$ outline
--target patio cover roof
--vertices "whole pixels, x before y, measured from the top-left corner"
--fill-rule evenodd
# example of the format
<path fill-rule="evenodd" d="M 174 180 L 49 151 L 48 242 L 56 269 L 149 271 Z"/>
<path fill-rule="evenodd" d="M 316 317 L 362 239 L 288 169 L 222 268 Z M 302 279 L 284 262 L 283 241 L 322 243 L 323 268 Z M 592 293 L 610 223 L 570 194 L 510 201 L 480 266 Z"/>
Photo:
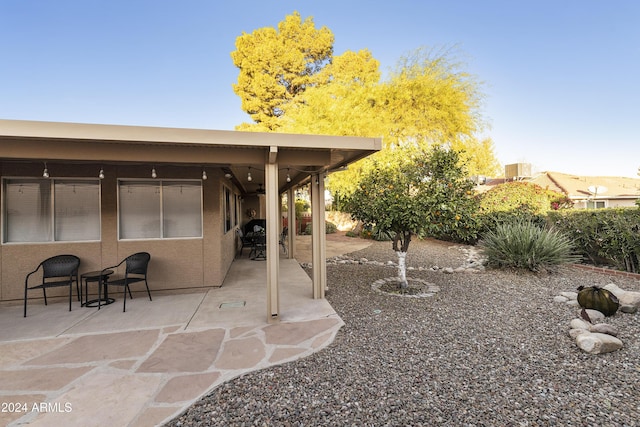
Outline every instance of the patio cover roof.
<path fill-rule="evenodd" d="M 263 183 L 266 196 L 266 214 L 267 230 L 279 230 L 280 222 L 278 193 L 289 191 L 289 220 L 293 222 L 293 188 L 308 180 L 311 189 L 313 226 L 312 232 L 313 286 L 313 298 L 323 298 L 326 287 L 324 197 L 324 180 L 319 178 L 322 174 L 336 170 L 381 149 L 380 138 L 370 138 L 248 132 L 90 124 L 8 120 L 0 120 L 0 159 L 12 161 L 57 161 L 65 163 L 122 163 L 153 164 L 155 168 L 164 165 L 190 165 L 203 167 L 220 167 L 246 193 L 254 191 L 256 186 Z M 278 257 L 268 257 L 267 262 L 267 320 L 279 321 L 279 272 Z M 278 233 L 267 233 L 267 251 L 278 254 Z M 255 173 L 255 179 L 248 181 L 248 171 Z M 289 257 L 294 248 L 290 245 Z"/>
<path fill-rule="evenodd" d="M 250 191 L 246 178 L 249 168 L 264 170 L 264 164 L 277 163 L 280 168 L 279 190 L 283 191 L 307 178 L 310 171 L 334 171 L 381 149 L 381 140 L 377 138 L 350 137 L 195 129 L 51 122 L 0 119 L 0 158 L 18 160 L 62 161 L 73 162 L 153 163 L 157 166 L 190 164 L 205 167 L 221 167 L 230 169 L 236 181 L 245 192 Z M 291 178 L 291 183 L 285 180 L 287 173 Z"/>

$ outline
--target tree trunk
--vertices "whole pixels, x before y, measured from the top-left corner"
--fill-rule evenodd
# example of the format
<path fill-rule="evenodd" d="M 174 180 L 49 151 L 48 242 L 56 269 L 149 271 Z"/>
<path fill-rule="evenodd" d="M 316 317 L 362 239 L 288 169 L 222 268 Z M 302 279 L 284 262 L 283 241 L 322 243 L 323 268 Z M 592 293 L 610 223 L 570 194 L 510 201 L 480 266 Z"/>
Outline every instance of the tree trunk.
<path fill-rule="evenodd" d="M 406 277 L 406 252 L 398 251 L 396 253 L 398 257 L 398 273 L 399 285 L 400 289 L 404 289 L 408 287 L 408 283 Z"/>
<path fill-rule="evenodd" d="M 406 231 L 402 232 L 397 232 L 394 237 L 393 242 L 393 249 L 396 253 L 398 257 L 398 275 L 399 285 L 400 289 L 404 289 L 408 287 L 408 283 L 406 277 L 406 256 L 410 241 L 411 241 L 411 232 Z"/>

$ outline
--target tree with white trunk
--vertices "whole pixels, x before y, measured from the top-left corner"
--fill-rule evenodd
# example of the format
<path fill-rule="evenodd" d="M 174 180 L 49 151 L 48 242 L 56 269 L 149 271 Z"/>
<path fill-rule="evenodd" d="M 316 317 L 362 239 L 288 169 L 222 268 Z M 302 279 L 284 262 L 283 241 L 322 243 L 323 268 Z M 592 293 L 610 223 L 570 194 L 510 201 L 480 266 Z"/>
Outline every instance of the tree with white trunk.
<path fill-rule="evenodd" d="M 398 257 L 398 281 L 401 289 L 408 287 L 406 275 L 406 257 L 412 236 L 446 238 L 456 235 L 455 240 L 464 240 L 466 230 L 472 234 L 476 228 L 473 224 L 478 202 L 473 190 L 475 185 L 467 176 L 464 165 L 461 163 L 459 153 L 445 146 L 435 146 L 427 151 L 414 148 L 404 148 L 402 152 L 377 162 L 364 174 L 357 189 L 349 198 L 346 205 L 353 218 L 376 230 L 375 234 L 387 233 L 392 238 L 392 247 Z"/>

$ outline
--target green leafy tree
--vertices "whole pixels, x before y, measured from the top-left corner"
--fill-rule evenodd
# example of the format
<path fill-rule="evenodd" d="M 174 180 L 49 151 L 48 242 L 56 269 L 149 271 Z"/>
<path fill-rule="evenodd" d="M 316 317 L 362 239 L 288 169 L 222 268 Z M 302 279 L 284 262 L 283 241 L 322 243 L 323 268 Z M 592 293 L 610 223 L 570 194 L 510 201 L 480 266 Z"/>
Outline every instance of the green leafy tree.
<path fill-rule="evenodd" d="M 544 214 L 550 210 L 557 210 L 572 207 L 573 203 L 565 194 L 543 188 L 540 186 L 532 183 L 517 181 L 512 182 L 507 182 L 496 186 L 481 195 L 480 211 L 484 213 L 495 212 L 527 213 L 536 214 Z"/>
<path fill-rule="evenodd" d="M 374 161 L 374 166 L 363 175 L 358 187 L 347 200 L 346 204 L 353 217 L 368 226 L 376 227 L 379 231 L 388 232 L 392 237 L 392 247 L 398 257 L 398 271 L 400 287 L 407 288 L 405 259 L 412 236 L 438 236 L 451 233 L 455 230 L 473 229 L 469 224 L 474 221 L 473 214 L 476 208 L 476 199 L 473 195 L 473 183 L 466 178 L 466 172 L 460 161 L 458 152 L 440 146 L 436 146 L 427 151 L 421 148 L 403 148 L 398 154 L 384 162 Z"/>
<path fill-rule="evenodd" d="M 296 11 L 279 24 L 277 29 L 270 27 L 258 29 L 251 33 L 244 33 L 236 39 L 236 49 L 231 55 L 234 65 L 240 69 L 237 83 L 233 85 L 233 90 L 242 99 L 242 109 L 249 114 L 254 121 L 255 125 L 243 124 L 240 129 L 251 130 L 274 131 L 279 127 L 278 118 L 282 115 L 286 105 L 296 101 L 297 97 L 308 88 L 323 82 L 320 72 L 332 60 L 334 38 L 333 34 L 326 26 L 316 30 L 312 17 L 303 21 Z"/>

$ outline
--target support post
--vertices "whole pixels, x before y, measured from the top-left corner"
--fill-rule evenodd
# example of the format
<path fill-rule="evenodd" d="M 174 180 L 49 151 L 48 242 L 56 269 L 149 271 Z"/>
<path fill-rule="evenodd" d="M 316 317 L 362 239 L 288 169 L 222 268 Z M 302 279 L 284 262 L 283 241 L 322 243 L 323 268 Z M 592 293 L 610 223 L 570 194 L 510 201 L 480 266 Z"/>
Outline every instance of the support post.
<path fill-rule="evenodd" d="M 296 225 L 295 198 L 295 190 L 292 188 L 290 188 L 287 193 L 288 223 L 288 235 L 286 244 L 288 249 L 288 253 L 287 254 L 289 259 L 295 258 L 296 248 L 295 249 Z"/>
<path fill-rule="evenodd" d="M 312 229 L 312 260 L 313 298 L 320 299 L 324 298 L 327 287 L 326 278 L 326 241 L 325 218 L 324 181 L 324 175 L 319 173 L 312 175 L 311 180 Z"/>
<path fill-rule="evenodd" d="M 267 322 L 275 322 L 279 321 L 279 232 L 280 228 L 279 219 L 278 163 L 271 163 L 265 162 L 266 214 L 267 272 Z M 271 150 L 276 149 L 278 147 L 271 147 Z"/>

